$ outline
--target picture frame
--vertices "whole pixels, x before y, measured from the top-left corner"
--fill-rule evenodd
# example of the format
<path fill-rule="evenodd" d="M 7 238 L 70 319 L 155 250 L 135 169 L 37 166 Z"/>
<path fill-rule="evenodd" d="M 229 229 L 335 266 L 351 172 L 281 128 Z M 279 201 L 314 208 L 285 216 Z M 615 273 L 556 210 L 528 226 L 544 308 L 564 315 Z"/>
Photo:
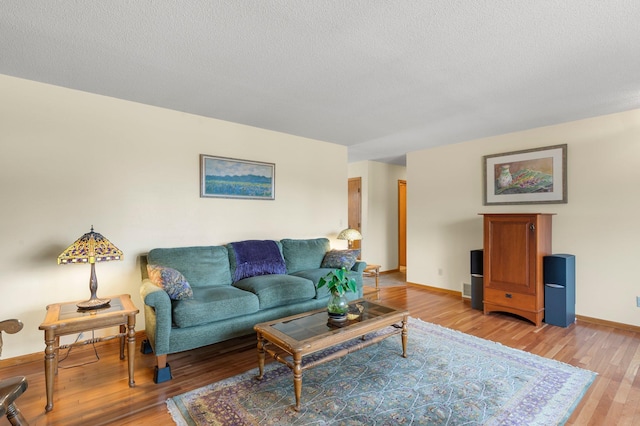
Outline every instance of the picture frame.
<path fill-rule="evenodd" d="M 244 199 L 275 200 L 275 163 L 269 163 L 200 154 L 200 198 L 223 198 Z"/>
<path fill-rule="evenodd" d="M 567 144 L 564 144 L 483 156 L 483 171 L 484 205 L 531 204 L 556 204 L 567 203 Z"/>

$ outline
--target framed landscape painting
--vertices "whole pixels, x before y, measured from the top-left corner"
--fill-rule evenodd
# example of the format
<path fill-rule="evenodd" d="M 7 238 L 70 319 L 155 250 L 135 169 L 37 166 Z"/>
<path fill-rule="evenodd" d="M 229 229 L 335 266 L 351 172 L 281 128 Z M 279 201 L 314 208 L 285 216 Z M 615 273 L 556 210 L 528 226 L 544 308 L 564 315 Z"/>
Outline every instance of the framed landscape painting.
<path fill-rule="evenodd" d="M 275 200 L 275 164 L 213 156 L 200 154 L 200 197 L 206 197 Z"/>
<path fill-rule="evenodd" d="M 484 205 L 519 204 L 567 203 L 567 144 L 484 156 Z"/>

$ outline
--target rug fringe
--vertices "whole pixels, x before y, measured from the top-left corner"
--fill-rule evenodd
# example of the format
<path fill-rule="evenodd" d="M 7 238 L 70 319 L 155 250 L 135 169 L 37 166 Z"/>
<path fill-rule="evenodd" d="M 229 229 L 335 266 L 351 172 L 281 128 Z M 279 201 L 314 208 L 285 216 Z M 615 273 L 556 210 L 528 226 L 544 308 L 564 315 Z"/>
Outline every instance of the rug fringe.
<path fill-rule="evenodd" d="M 180 411 L 175 403 L 172 399 L 167 399 L 166 402 L 168 411 L 170 414 L 173 420 L 176 424 L 178 426 L 189 426 L 187 422 L 184 419 Z"/>

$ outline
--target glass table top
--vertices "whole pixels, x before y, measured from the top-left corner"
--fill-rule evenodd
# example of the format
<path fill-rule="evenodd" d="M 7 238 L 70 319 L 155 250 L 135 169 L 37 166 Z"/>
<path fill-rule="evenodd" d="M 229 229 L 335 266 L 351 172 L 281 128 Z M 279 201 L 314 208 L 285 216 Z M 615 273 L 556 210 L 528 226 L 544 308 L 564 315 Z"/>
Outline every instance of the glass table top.
<path fill-rule="evenodd" d="M 395 308 L 377 304 L 366 300 L 358 300 L 349 304 L 350 309 L 353 319 L 350 318 L 343 322 L 339 323 L 329 320 L 328 315 L 326 310 L 310 314 L 289 320 L 271 324 L 272 328 L 277 330 L 298 341 L 304 340 L 327 333 L 334 331 L 337 332 L 344 327 L 380 317 L 388 314 L 398 312 Z"/>

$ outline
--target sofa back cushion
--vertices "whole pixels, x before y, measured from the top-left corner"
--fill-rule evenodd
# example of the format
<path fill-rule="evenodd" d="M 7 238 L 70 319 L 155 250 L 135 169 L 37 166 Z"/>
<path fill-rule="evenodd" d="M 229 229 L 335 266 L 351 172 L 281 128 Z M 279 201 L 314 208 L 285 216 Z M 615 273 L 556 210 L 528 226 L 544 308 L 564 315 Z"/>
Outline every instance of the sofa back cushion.
<path fill-rule="evenodd" d="M 326 253 L 330 248 L 330 241 L 326 238 L 317 238 L 315 239 L 285 239 L 281 240 L 284 257 L 288 273 L 293 273 L 304 270 L 321 268 L 320 267 Z"/>
<path fill-rule="evenodd" d="M 147 257 L 149 265 L 158 265 L 172 268 L 183 274 L 186 279 L 192 287 L 215 286 L 227 286 L 232 284 L 227 248 L 223 246 L 200 246 L 198 247 L 157 248 L 150 251 Z"/>

